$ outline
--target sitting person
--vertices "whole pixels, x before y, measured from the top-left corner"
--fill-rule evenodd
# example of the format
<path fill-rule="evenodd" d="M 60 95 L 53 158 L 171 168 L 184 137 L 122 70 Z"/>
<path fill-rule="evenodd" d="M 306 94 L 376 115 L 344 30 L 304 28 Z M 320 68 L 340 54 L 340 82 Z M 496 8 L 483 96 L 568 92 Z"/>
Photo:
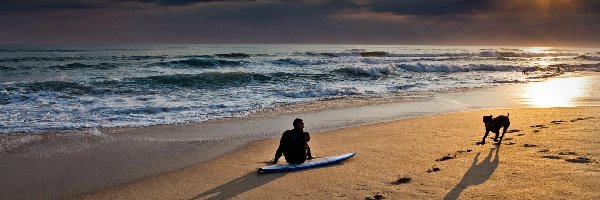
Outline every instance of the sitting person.
<path fill-rule="evenodd" d="M 278 160 L 283 154 L 287 162 L 291 164 L 297 164 L 304 163 L 307 159 L 309 160 L 313 158 L 311 155 L 310 148 L 308 144 L 310 137 L 309 132 L 303 132 L 304 124 L 302 119 L 296 118 L 293 123 L 294 129 L 285 131 L 282 136 L 280 143 L 273 160 L 273 164 L 276 164 Z"/>

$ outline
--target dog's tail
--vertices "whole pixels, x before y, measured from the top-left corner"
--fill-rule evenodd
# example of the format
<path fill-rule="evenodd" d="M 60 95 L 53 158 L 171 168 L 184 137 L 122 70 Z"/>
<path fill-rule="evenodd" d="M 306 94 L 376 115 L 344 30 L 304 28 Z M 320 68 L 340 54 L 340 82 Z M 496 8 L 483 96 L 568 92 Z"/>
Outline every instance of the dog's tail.
<path fill-rule="evenodd" d="M 507 119 L 509 117 L 510 113 L 507 113 Z"/>

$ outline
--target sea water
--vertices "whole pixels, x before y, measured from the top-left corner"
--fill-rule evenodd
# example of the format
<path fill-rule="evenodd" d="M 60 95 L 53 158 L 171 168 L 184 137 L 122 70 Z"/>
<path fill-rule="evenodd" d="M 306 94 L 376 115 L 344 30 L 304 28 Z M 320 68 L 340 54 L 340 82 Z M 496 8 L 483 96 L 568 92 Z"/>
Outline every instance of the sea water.
<path fill-rule="evenodd" d="M 600 54 L 598 49 L 563 48 L 484 47 L 410 46 L 323 45 L 197 45 L 77 45 L 69 46 L 43 45 L 0 46 L 0 133 L 21 132 L 39 132 L 101 127 L 134 127 L 165 124 L 190 123 L 230 117 L 242 117 L 262 109 L 304 102 L 312 102 L 330 98 L 351 97 L 374 97 L 397 96 L 412 92 L 435 92 L 463 88 L 472 88 L 533 81 L 566 72 L 579 71 L 600 71 Z"/>

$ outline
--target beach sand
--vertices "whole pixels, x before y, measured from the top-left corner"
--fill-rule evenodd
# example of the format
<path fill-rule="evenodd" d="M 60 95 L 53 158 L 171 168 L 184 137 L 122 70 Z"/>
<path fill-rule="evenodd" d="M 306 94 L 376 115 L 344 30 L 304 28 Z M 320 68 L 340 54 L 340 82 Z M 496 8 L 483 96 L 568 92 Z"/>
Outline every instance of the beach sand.
<path fill-rule="evenodd" d="M 340 164 L 321 168 L 285 173 L 257 174 L 255 169 L 265 166 L 265 162 L 273 158 L 278 142 L 278 138 L 258 140 L 217 158 L 178 170 L 154 176 L 123 185 L 114 186 L 98 192 L 80 195 L 76 199 L 300 199 L 363 199 L 380 195 L 389 199 L 600 199 L 600 136 L 600 107 L 576 107 L 572 108 L 526 108 L 487 110 L 434 115 L 346 128 L 320 133 L 311 133 L 310 145 L 314 155 L 322 157 L 356 151 L 356 156 Z M 510 112 L 511 125 L 501 145 L 494 145 L 490 138 L 485 145 L 474 145 L 484 134 L 482 115 L 505 115 Z M 410 178 L 409 183 L 398 183 L 399 178 Z M 430 172 L 437 167 L 440 171 Z"/>

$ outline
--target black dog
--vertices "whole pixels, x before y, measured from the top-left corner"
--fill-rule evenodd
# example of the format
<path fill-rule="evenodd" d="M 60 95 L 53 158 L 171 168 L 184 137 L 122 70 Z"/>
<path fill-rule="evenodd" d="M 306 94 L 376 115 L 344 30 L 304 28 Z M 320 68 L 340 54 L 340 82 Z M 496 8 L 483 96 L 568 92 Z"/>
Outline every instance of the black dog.
<path fill-rule="evenodd" d="M 499 144 L 501 143 L 505 133 L 510 125 L 509 114 L 506 115 L 508 116 L 505 116 L 501 115 L 495 118 L 494 119 L 492 115 L 487 116 L 483 116 L 483 121 L 485 125 L 486 131 L 482 140 L 482 141 L 477 143 L 478 145 L 481 144 L 485 144 L 485 140 L 488 135 L 490 131 L 495 133 L 496 134 L 494 140 L 496 142 Z M 500 140 L 498 140 L 500 128 L 503 128 L 503 132 L 501 136 L 500 135 Z"/>

